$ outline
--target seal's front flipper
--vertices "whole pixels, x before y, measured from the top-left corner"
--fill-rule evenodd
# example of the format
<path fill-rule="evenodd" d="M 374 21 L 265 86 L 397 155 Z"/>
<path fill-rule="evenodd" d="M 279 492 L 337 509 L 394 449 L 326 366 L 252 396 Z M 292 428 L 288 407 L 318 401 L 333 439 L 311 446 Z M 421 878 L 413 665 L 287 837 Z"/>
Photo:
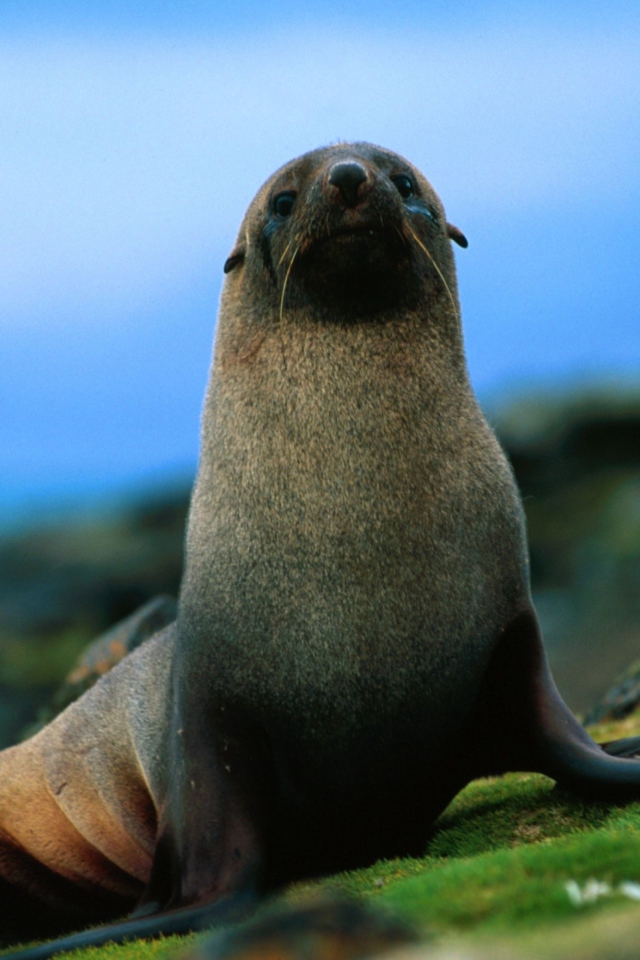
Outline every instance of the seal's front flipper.
<path fill-rule="evenodd" d="M 182 908 L 146 918 L 131 919 L 110 925 L 91 929 L 56 940 L 19 950 L 8 955 L 13 960 L 47 960 L 62 953 L 82 949 L 129 941 L 138 938 L 151 938 L 196 932 L 210 927 L 234 924 L 248 917 L 255 909 L 255 899 L 249 895 L 238 894 L 232 897 L 198 907 Z"/>
<path fill-rule="evenodd" d="M 472 720 L 475 748 L 470 764 L 476 776 L 519 770 L 540 771 L 581 795 L 613 800 L 640 799 L 640 764 L 633 757 L 640 753 L 640 738 L 600 745 L 595 743 L 562 700 L 550 672 L 534 609 L 529 607 L 514 618 L 497 642 L 490 661 Z"/>
<path fill-rule="evenodd" d="M 640 737 L 631 737 L 599 744 L 600 748 L 605 751 L 608 755 L 631 759 L 640 759 Z"/>

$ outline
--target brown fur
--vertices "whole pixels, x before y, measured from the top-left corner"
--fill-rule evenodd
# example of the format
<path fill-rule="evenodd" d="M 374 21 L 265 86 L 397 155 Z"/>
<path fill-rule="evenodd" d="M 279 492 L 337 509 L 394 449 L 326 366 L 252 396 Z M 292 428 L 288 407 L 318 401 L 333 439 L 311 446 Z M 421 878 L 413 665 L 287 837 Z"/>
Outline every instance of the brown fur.
<path fill-rule="evenodd" d="M 141 903 L 148 913 L 213 902 L 227 893 L 250 888 L 267 889 L 300 877 L 424 851 L 431 822 L 469 778 L 510 769 L 539 769 L 588 794 L 628 796 L 640 795 L 640 768 L 631 761 L 608 758 L 583 731 L 561 701 L 548 672 L 531 602 L 522 507 L 509 466 L 472 393 L 465 367 L 451 238 L 462 244 L 464 236 L 446 222 L 441 203 L 429 183 L 405 159 L 369 144 L 342 144 L 310 153 L 278 170 L 252 202 L 227 265 L 212 372 L 205 403 L 200 466 L 189 517 L 185 571 L 176 626 L 140 648 L 41 735 L 41 747 L 22 747 L 5 762 L 40 795 L 46 778 L 53 835 L 70 835 L 61 812 L 89 844 L 76 843 L 76 861 L 97 849 L 127 877 L 119 886 L 105 863 L 89 869 L 90 880 L 105 890 L 148 881 Z M 291 211 L 279 217 L 275 198 L 296 195 Z M 140 921 L 111 931 L 117 937 L 141 934 Z M 59 852 L 46 861 L 53 871 L 69 875 Z M 12 803 L 12 787 L 4 799 L 5 818 Z"/>

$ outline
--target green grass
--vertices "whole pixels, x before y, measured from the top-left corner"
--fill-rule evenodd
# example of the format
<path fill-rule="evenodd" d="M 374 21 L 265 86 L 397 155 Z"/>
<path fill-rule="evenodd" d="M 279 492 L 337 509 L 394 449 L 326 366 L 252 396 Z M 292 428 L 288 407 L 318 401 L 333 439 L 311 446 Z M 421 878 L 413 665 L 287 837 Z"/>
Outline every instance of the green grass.
<path fill-rule="evenodd" d="M 376 897 L 427 931 L 442 932 L 528 927 L 576 916 L 576 907 L 572 905 L 564 886 L 570 879 L 582 884 L 593 877 L 614 886 L 623 881 L 640 882 L 640 803 L 621 806 L 575 801 L 570 795 L 554 788 L 552 782 L 539 775 L 515 775 L 474 782 L 460 794 L 439 821 L 424 859 L 381 862 L 367 869 L 338 875 L 324 882 L 325 887 L 357 896 Z M 580 909 L 589 912 L 625 902 L 616 892 Z"/>
<path fill-rule="evenodd" d="M 543 923 L 573 917 L 576 913 L 563 884 L 572 879 L 581 883 L 593 877 L 614 885 L 623 880 L 640 880 L 640 830 L 636 829 L 604 829 L 546 844 L 535 844 L 510 850 L 504 849 L 463 860 L 454 860 L 443 866 L 397 884 L 383 895 L 384 902 L 427 930 L 441 932 L 452 930 L 534 928 Z M 616 900 L 620 904 L 624 898 L 613 895 L 610 899 L 602 898 L 587 910 L 604 909 Z M 636 819 L 640 827 L 640 809 Z"/>
<path fill-rule="evenodd" d="M 640 882 L 640 803 L 621 805 L 578 801 L 541 775 L 513 774 L 474 782 L 455 799 L 437 823 L 424 858 L 383 861 L 368 868 L 337 875 L 317 883 L 294 885 L 285 896 L 293 902 L 316 890 L 332 890 L 379 902 L 416 924 L 421 931 L 438 936 L 465 935 L 481 945 L 490 934 L 514 938 L 515 945 L 547 930 L 547 942 L 554 930 L 561 938 L 569 925 L 580 927 L 589 919 L 626 906 L 637 913 L 640 928 L 640 903 L 634 906 L 616 888 L 621 881 Z M 177 956 L 186 943 L 183 938 L 170 938 L 152 943 L 133 943 L 76 952 L 73 960 L 157 960 Z M 577 908 L 566 893 L 565 882 L 573 880 L 582 885 L 592 878 L 609 883 L 612 893 Z M 640 715 L 614 726 L 610 724 L 598 732 L 601 737 L 628 736 L 640 731 Z"/>
<path fill-rule="evenodd" d="M 151 941 L 137 941 L 120 945 L 110 945 L 79 950 L 67 955 L 74 960 L 114 960 L 169 960 L 184 952 L 185 947 L 199 939 L 204 939 L 202 934 L 197 937 L 193 935 L 186 937 L 173 936 Z"/>

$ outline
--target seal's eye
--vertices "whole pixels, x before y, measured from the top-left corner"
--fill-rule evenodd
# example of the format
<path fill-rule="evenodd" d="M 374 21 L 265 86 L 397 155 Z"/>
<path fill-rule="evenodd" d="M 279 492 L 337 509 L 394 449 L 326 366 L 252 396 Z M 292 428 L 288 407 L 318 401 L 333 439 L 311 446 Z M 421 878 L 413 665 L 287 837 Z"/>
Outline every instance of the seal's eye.
<path fill-rule="evenodd" d="M 278 218 L 283 219 L 287 218 L 291 214 L 296 198 L 296 192 L 288 191 L 279 194 L 274 198 L 273 205 L 274 212 Z"/>
<path fill-rule="evenodd" d="M 396 187 L 401 196 L 405 200 L 410 199 L 414 193 L 413 185 L 411 179 L 405 175 L 397 175 L 390 178 Z"/>

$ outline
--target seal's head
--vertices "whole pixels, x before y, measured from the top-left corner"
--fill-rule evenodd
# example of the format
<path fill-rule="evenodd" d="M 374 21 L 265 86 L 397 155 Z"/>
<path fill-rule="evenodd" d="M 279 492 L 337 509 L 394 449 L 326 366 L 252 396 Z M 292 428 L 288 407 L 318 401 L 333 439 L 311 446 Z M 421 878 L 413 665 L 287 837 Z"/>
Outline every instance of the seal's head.
<path fill-rule="evenodd" d="M 449 239 L 466 247 L 467 241 L 458 229 L 447 224 L 442 204 L 432 187 L 419 171 L 399 155 L 367 143 L 340 144 L 315 150 L 285 165 L 268 180 L 249 207 L 234 248 L 224 267 L 236 296 L 242 296 L 236 285 L 251 284 L 253 304 L 258 290 L 261 312 L 304 311 L 304 316 L 333 321 L 380 318 L 401 308 L 414 307 L 438 293 L 454 299 L 455 277 Z"/>

